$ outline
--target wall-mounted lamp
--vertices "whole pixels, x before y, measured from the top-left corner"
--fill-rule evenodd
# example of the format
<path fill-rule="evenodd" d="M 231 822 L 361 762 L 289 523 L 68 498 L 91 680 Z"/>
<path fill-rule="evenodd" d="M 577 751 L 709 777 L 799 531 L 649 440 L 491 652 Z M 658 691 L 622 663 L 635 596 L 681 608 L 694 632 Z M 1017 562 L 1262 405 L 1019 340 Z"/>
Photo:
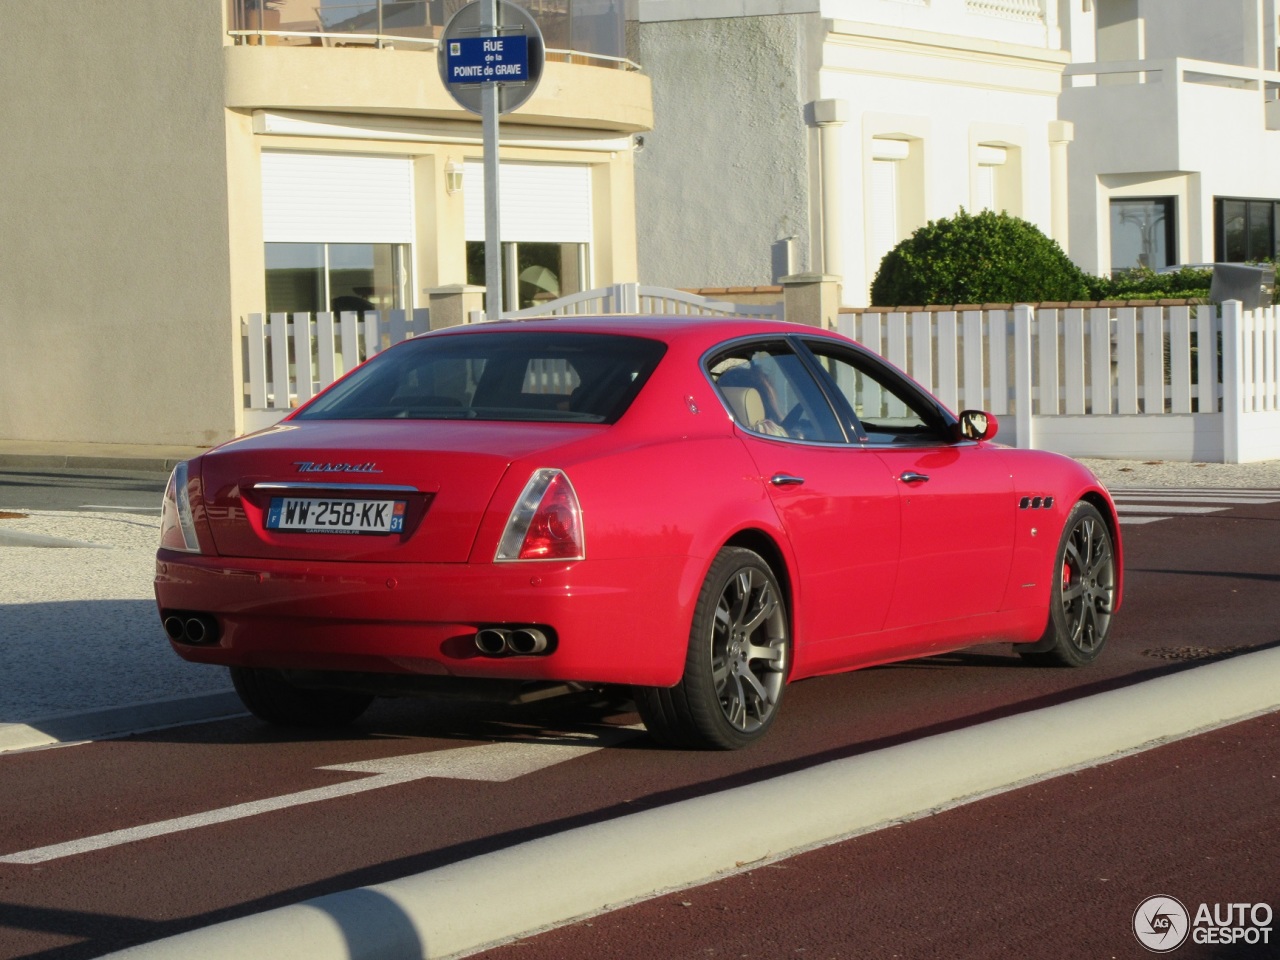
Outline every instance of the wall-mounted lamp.
<path fill-rule="evenodd" d="M 449 195 L 454 195 L 461 191 L 463 187 L 464 177 L 464 169 L 456 164 L 452 159 L 446 165 L 444 169 L 445 184 L 446 190 Z"/>

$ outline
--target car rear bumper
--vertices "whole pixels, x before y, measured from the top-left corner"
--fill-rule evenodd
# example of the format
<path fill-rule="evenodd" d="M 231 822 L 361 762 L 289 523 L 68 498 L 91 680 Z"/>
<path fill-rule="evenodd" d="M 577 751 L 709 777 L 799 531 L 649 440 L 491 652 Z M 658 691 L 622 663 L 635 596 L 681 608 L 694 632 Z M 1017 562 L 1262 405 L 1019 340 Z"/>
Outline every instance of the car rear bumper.
<path fill-rule="evenodd" d="M 702 571 L 697 560 L 675 557 L 559 563 L 441 564 L 327 563 L 195 556 L 164 550 L 157 555 L 155 591 L 162 618 L 174 611 L 207 616 L 216 623 L 211 643 L 171 642 L 175 652 L 189 661 L 236 666 L 668 686 L 677 683 L 683 671 L 692 609 Z M 554 644 L 539 655 L 487 657 L 477 649 L 474 636 L 481 627 L 535 624 L 551 628 Z"/>

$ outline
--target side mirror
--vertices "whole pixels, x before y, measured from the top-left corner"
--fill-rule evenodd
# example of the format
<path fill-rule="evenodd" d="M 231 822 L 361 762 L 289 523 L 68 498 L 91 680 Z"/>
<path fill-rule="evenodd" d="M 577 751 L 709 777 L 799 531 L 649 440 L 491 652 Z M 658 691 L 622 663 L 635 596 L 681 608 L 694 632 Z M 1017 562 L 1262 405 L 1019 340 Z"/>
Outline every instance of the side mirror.
<path fill-rule="evenodd" d="M 992 439 L 997 435 L 999 427 L 996 417 L 989 413 L 978 410 L 965 410 L 959 415 L 958 431 L 959 439 L 977 441 L 984 441 Z"/>

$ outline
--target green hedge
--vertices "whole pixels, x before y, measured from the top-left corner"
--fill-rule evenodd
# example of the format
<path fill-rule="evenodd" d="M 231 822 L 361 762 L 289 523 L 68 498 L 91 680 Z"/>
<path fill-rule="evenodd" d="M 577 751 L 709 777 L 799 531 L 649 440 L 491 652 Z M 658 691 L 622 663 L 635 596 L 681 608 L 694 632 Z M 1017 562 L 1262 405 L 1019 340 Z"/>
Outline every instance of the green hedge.
<path fill-rule="evenodd" d="M 1186 268 L 1175 273 L 1159 274 L 1149 269 L 1130 270 L 1114 277 L 1091 276 L 1078 268 L 1052 239 L 1026 220 L 988 210 L 972 215 L 961 209 L 955 217 L 931 221 L 892 249 L 882 261 L 871 287 L 871 303 L 878 306 L 1065 301 L 1081 300 L 1207 298 L 1212 270 Z"/>
<path fill-rule="evenodd" d="M 882 261 L 871 288 L 871 303 L 882 306 L 1005 302 L 1071 301 L 1090 298 L 1090 278 L 1069 259 L 1057 244 L 1028 221 L 988 210 L 972 215 L 961 209 L 955 217 L 930 222 L 891 250 Z"/>
<path fill-rule="evenodd" d="M 1096 283 L 1096 295 L 1091 299 L 1162 299 L 1185 298 L 1207 299 L 1212 278 L 1212 269 L 1185 268 L 1173 273 L 1157 273 L 1147 268 L 1139 268 L 1111 277 L 1092 278 Z"/>

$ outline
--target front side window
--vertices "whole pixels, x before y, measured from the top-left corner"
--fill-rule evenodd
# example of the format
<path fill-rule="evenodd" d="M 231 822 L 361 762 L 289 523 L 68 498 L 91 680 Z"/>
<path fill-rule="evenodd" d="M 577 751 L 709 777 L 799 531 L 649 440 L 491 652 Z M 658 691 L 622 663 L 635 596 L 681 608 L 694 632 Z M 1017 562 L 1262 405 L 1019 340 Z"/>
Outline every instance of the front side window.
<path fill-rule="evenodd" d="M 833 387 L 849 406 L 863 439 L 870 444 L 932 444 L 949 442 L 951 435 L 949 424 L 936 405 L 888 368 L 871 358 L 833 344 L 815 341 L 806 343 L 828 376 Z"/>
<path fill-rule="evenodd" d="M 665 352 L 665 345 L 655 340 L 606 334 L 504 332 L 420 337 L 382 352 L 298 414 L 298 419 L 403 419 L 613 423 L 625 412 Z"/>
<path fill-rule="evenodd" d="M 1175 201 L 1173 197 L 1114 199 L 1110 201 L 1111 271 L 1112 275 L 1139 268 L 1154 270 L 1177 263 Z"/>

